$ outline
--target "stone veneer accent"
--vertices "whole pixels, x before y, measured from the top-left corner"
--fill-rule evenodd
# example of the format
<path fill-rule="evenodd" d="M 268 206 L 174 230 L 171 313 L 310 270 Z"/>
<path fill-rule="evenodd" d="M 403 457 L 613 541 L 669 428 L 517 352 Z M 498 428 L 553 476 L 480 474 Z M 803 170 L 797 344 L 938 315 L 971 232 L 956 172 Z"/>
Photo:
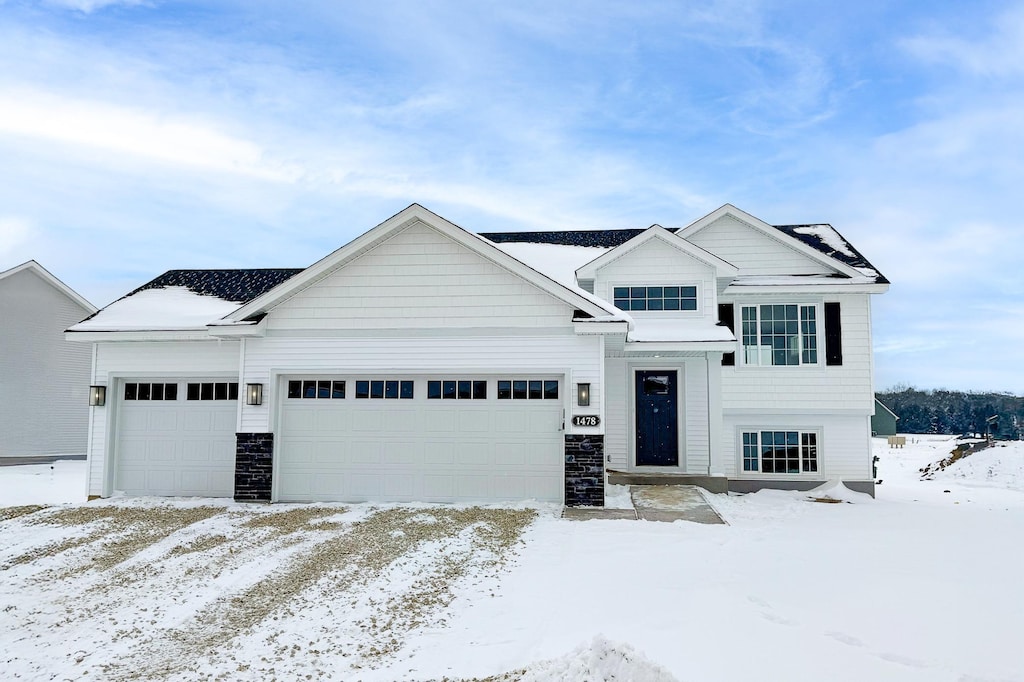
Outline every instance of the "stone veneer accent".
<path fill-rule="evenodd" d="M 566 434 L 564 447 L 565 459 L 565 506 L 604 506 L 604 435 L 572 435 Z"/>
<path fill-rule="evenodd" d="M 274 433 L 236 433 L 236 452 L 234 494 L 234 501 L 254 502 L 258 501 L 269 502 L 271 498 L 273 443 Z"/>

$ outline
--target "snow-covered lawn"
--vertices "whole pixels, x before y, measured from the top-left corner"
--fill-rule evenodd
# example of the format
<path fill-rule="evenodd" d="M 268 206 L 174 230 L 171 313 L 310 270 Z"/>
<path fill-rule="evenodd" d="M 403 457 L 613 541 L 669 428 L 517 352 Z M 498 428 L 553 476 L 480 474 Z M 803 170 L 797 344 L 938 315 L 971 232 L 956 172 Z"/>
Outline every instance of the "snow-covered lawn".
<path fill-rule="evenodd" d="M 947 436 L 909 436 L 905 450 L 890 450 L 881 438 L 874 443 L 880 461 L 878 498 L 842 493 L 848 504 L 811 503 L 806 494 L 767 491 L 745 496 L 709 496 L 730 526 L 632 521 L 565 521 L 549 506 L 516 509 L 347 505 L 250 506 L 211 500 L 119 500 L 30 508 L 8 506 L 59 501 L 58 487 L 80 497 L 84 470 L 59 467 L 30 478 L 17 467 L 0 470 L 0 562 L 0 669 L 5 679 L 435 680 L 484 678 L 545 680 L 834 681 L 898 680 L 992 682 L 1024 679 L 1024 444 L 1013 443 L 978 452 L 923 482 L 917 469 L 946 457 L 955 443 Z"/>

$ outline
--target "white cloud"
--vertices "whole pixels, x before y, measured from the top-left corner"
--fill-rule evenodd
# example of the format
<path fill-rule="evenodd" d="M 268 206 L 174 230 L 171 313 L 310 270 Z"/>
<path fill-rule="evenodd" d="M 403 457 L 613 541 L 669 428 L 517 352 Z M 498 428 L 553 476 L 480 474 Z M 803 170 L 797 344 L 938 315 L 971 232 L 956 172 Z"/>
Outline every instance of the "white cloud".
<path fill-rule="evenodd" d="M 117 5 L 131 7 L 148 4 L 145 0 L 43 0 L 43 4 L 64 9 L 76 10 L 80 12 L 88 14 L 98 10 Z"/>
<path fill-rule="evenodd" d="M 988 37 L 964 37 L 961 26 L 954 27 L 961 33 L 956 34 L 948 31 L 939 31 L 913 36 L 902 41 L 901 46 L 910 53 L 925 62 L 950 66 L 958 70 L 978 75 L 993 77 L 1012 76 L 1024 73 L 1024 6 L 1018 5 L 993 18 Z"/>
<path fill-rule="evenodd" d="M 293 166 L 268 160 L 262 148 L 253 142 L 226 134 L 202 122 L 163 113 L 80 99 L 28 89 L 0 89 L 0 133 L 39 138 L 53 142 L 90 147 L 109 153 L 142 158 L 163 163 L 177 164 L 210 171 L 245 175 L 280 182 L 294 182 L 301 172 Z"/>

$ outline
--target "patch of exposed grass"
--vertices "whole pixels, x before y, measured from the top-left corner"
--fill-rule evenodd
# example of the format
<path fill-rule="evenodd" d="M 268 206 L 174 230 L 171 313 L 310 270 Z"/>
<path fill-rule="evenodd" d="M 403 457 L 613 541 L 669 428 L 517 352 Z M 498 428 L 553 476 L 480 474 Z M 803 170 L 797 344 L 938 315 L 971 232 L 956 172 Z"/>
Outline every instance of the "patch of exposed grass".
<path fill-rule="evenodd" d="M 229 541 L 228 536 L 221 534 L 198 537 L 190 542 L 178 545 L 171 549 L 169 553 L 172 556 L 179 556 L 207 551 L 219 546 Z"/>

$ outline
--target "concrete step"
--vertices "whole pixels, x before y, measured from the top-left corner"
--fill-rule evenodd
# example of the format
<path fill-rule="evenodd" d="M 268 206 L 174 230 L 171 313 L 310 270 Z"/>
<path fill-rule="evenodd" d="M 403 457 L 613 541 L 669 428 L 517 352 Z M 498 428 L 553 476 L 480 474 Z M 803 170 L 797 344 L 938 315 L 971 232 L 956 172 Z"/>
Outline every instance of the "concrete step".
<path fill-rule="evenodd" d="M 613 470 L 608 470 L 608 483 L 619 485 L 695 485 L 714 493 L 728 493 L 728 479 L 723 476 L 708 476 L 672 473 L 648 472 L 625 472 Z"/>

